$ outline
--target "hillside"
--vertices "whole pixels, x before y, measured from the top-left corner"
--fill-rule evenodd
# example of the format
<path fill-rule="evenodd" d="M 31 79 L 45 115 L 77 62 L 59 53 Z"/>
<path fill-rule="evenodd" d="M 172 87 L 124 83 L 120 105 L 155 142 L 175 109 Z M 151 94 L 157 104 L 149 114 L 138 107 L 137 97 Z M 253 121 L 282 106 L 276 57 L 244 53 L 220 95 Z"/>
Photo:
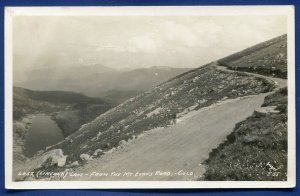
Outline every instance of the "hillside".
<path fill-rule="evenodd" d="M 100 149 L 104 152 L 116 147 L 123 141 L 127 141 L 148 130 L 158 127 L 164 127 L 169 125 L 173 122 L 174 116 L 179 117 L 189 112 L 212 104 L 222 100 L 231 99 L 248 95 L 253 95 L 270 91 L 274 88 L 273 84 L 262 78 L 256 77 L 241 73 L 232 73 L 225 71 L 219 70 L 214 66 L 209 64 L 202 67 L 183 74 L 129 100 L 101 115 L 93 121 L 84 125 L 76 132 L 68 137 L 61 143 L 54 146 L 48 149 L 61 148 L 65 154 L 69 155 L 69 161 L 78 160 L 80 155 L 84 153 L 89 154 L 93 154 L 95 150 Z"/>
<path fill-rule="evenodd" d="M 219 64 L 227 67 L 230 69 L 257 73 L 265 75 L 283 78 L 287 78 L 287 34 L 280 36 L 267 41 L 256 45 L 234 54 L 219 60 L 218 61 Z"/>

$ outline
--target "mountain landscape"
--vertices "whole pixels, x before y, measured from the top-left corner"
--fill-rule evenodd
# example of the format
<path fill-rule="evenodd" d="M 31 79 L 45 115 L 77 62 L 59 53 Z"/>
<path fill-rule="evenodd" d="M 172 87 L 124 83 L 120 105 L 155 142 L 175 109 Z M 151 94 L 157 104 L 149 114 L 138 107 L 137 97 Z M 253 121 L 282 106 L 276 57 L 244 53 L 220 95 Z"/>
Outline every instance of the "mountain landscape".
<path fill-rule="evenodd" d="M 163 82 L 168 79 L 192 69 L 188 68 L 177 68 L 157 66 L 130 70 L 118 70 L 98 64 L 99 65 L 81 66 L 77 65 L 67 66 L 60 66 L 36 68 L 36 69 L 28 71 L 28 73 L 24 73 L 24 71 L 15 71 L 16 80 L 14 81 L 14 85 L 17 86 L 36 90 L 49 91 L 58 91 L 56 90 L 79 92 L 92 97 L 101 97 L 111 101 L 115 101 L 116 103 L 120 103 Z M 68 73 L 67 75 L 63 73 Z M 118 96 L 114 95 L 118 94 Z"/>
<path fill-rule="evenodd" d="M 74 75 L 79 74 L 77 79 L 82 84 L 74 83 L 75 88 L 68 86 L 77 77 L 66 79 L 65 83 L 58 79 L 53 81 L 65 84 L 61 87 L 83 92 L 83 85 L 97 87 L 99 91 L 86 89 L 86 95 L 103 95 L 96 99 L 77 93 L 52 91 L 42 92 L 18 88 L 14 88 L 14 133 L 18 133 L 17 124 L 29 114 L 48 113 L 63 131 L 65 138 L 61 141 L 42 150 L 29 159 L 22 155 L 22 142 L 15 142 L 15 150 L 20 163 L 15 171 L 15 180 L 39 180 L 39 177 L 20 178 L 17 174 L 20 170 L 56 172 L 68 171 L 82 173 L 95 171 L 120 172 L 133 171 L 135 177 L 119 176 L 118 180 L 282 180 L 286 180 L 287 165 L 287 35 L 283 35 L 195 69 L 182 69 L 156 68 L 136 70 L 112 76 L 109 70 L 105 75 L 114 81 L 106 89 L 101 86 L 107 79 L 96 69 L 85 75 L 74 69 Z M 43 177 L 49 180 L 115 180 L 112 176 L 89 175 L 78 178 L 61 178 L 53 176 Z M 99 74 L 99 80 L 95 81 L 88 80 L 91 74 Z M 170 78 L 166 82 L 155 78 L 161 75 Z M 109 102 L 120 93 L 125 92 L 121 98 Z M 169 169 L 170 174 L 159 174 Z M 50 88 L 60 86 L 54 82 Z M 146 171 L 142 175 L 139 171 Z"/>

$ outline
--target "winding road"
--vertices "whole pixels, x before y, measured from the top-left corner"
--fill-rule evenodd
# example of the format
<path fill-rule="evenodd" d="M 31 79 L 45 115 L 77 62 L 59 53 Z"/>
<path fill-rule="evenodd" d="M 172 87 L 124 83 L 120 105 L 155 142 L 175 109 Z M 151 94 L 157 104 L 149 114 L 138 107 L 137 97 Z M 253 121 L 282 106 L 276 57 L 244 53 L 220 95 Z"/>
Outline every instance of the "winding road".
<path fill-rule="evenodd" d="M 82 180 L 80 181 L 91 180 L 95 181 L 104 180 L 123 180 L 121 181 L 150 180 L 160 181 L 167 180 L 181 181 L 190 180 L 196 180 L 202 177 L 206 167 L 200 164 L 207 159 L 211 150 L 217 147 L 235 127 L 236 123 L 241 121 L 252 115 L 254 110 L 260 108 L 263 103 L 265 96 L 272 92 L 230 100 L 226 100 L 217 104 L 191 112 L 177 123 L 165 128 L 159 128 L 149 131 L 146 136 L 137 139 L 120 147 L 111 153 L 103 155 L 98 159 L 91 160 L 85 165 L 74 170 L 74 172 L 84 174 L 79 178 L 68 177 L 64 180 Z M 271 80 L 276 83 L 278 88 L 286 86 L 287 82 L 286 80 L 262 76 L 257 74 L 247 73 L 253 75 Z M 212 65 L 217 67 L 217 69 L 232 72 L 236 72 L 217 65 Z"/>

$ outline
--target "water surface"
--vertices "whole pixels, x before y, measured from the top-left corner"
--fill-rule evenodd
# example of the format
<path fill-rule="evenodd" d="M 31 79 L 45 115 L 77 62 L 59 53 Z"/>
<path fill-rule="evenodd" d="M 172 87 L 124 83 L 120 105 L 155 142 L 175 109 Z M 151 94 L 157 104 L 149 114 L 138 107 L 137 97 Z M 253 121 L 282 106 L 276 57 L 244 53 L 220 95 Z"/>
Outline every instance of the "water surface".
<path fill-rule="evenodd" d="M 28 157 L 31 157 L 40 150 L 44 150 L 47 146 L 53 145 L 59 142 L 64 139 L 63 135 L 61 130 L 53 120 L 48 116 L 44 114 L 39 114 L 33 118 L 32 123 L 25 138 L 24 151 L 24 155 Z"/>

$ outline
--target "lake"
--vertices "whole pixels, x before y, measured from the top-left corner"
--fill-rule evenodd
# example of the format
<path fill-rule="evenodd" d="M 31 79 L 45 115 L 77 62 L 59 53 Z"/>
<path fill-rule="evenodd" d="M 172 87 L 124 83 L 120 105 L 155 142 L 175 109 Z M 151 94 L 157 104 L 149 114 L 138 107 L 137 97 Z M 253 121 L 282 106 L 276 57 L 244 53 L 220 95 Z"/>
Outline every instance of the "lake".
<path fill-rule="evenodd" d="M 64 139 L 61 129 L 57 126 L 56 122 L 52 120 L 50 116 L 43 114 L 38 114 L 33 118 L 32 123 L 25 138 L 24 151 L 24 155 L 28 157 L 32 157 L 35 154 L 40 150 L 45 150 L 46 147 L 49 146 L 53 145 L 59 142 Z"/>

